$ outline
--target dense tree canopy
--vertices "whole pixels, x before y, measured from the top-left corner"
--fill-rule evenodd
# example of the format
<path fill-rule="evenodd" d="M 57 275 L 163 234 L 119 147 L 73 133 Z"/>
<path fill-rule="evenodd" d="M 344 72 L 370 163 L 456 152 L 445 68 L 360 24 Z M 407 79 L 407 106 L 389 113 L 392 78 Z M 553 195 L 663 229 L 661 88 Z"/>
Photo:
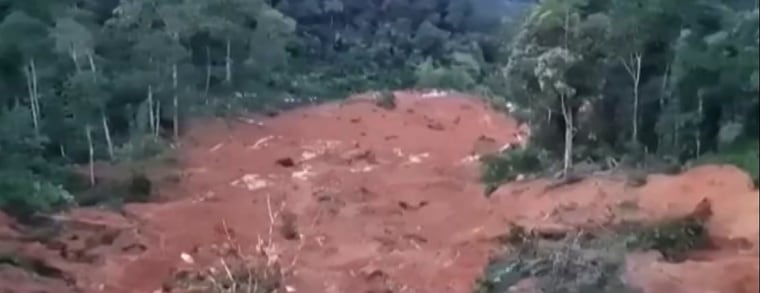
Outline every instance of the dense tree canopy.
<path fill-rule="evenodd" d="M 527 117 L 539 131 L 536 136 L 538 145 L 553 146 L 549 141 L 565 140 L 567 155 L 579 159 L 648 153 L 686 160 L 743 140 L 757 138 L 758 86 L 758 12 L 752 1 L 732 1 L 590 0 L 556 1 L 546 0 L 532 12 L 513 44 L 511 56 L 502 77 L 507 83 L 506 98 L 528 109 Z M 571 149 L 573 145 L 580 147 L 576 152 Z"/>

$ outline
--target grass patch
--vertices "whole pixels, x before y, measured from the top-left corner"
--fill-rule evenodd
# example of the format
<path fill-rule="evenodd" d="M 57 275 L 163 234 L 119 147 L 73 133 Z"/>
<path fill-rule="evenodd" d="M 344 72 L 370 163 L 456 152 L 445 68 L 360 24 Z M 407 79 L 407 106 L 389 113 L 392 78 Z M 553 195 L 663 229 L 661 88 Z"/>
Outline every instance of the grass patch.
<path fill-rule="evenodd" d="M 502 293 L 527 280 L 538 290 L 545 293 L 612 293 L 641 292 L 623 281 L 621 277 L 626 268 L 625 256 L 632 251 L 648 251 L 655 250 L 661 253 L 665 261 L 675 262 L 684 260 L 690 251 L 707 248 L 709 241 L 704 224 L 709 211 L 709 203 L 698 205 L 697 211 L 687 216 L 651 224 L 627 223 L 612 228 L 595 231 L 571 231 L 560 237 L 546 237 L 529 231 L 519 226 L 514 226 L 506 237 L 502 239 L 508 250 L 505 254 L 492 260 L 475 286 L 475 293 Z"/>

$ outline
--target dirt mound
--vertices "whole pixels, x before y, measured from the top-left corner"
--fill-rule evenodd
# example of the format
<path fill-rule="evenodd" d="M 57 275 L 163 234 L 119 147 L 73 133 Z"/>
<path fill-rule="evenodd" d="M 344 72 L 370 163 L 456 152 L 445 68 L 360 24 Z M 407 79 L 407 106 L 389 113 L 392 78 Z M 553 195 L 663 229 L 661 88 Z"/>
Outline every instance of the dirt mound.
<path fill-rule="evenodd" d="M 603 225 L 624 219 L 657 219 L 689 213 L 703 198 L 711 200 L 713 213 L 709 226 L 721 249 L 705 253 L 701 258 L 678 264 L 665 263 L 652 256 L 632 255 L 630 279 L 653 292 L 757 292 L 758 198 L 746 176 L 730 167 L 704 167 L 676 176 L 649 176 L 646 186 L 629 188 L 623 180 L 596 178 L 549 190 L 550 182 L 536 181 L 507 184 L 485 199 L 479 179 L 476 155 L 496 150 L 516 140 L 518 129 L 516 122 L 488 109 L 481 101 L 459 95 L 434 96 L 399 92 L 395 110 L 382 109 L 369 99 L 298 109 L 265 120 L 255 117 L 238 121 L 202 121 L 182 140 L 180 162 L 182 170 L 178 183 L 160 187 L 158 193 L 170 202 L 127 205 L 124 217 L 83 210 L 67 216 L 93 225 L 64 226 L 67 242 L 40 247 L 45 262 L 65 273 L 68 286 L 86 292 L 140 293 L 177 291 L 175 280 L 217 265 L 230 254 L 265 255 L 267 260 L 278 263 L 287 276 L 281 286 L 289 292 L 469 292 L 511 222 L 538 229 L 565 229 L 587 225 Z M 87 261 L 77 261 L 61 255 L 60 250 L 85 255 Z"/>

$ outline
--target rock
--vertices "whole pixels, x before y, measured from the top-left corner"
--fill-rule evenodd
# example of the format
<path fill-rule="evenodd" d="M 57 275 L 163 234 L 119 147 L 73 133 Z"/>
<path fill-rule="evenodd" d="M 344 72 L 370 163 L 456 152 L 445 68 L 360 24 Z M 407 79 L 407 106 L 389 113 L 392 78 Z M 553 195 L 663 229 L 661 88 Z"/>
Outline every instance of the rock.
<path fill-rule="evenodd" d="M 190 255 L 184 252 L 180 254 L 181 259 L 186 263 L 189 264 L 194 264 L 195 262 L 194 258 Z"/>
<path fill-rule="evenodd" d="M 276 159 L 276 164 L 283 167 L 288 168 L 294 167 L 296 165 L 295 161 L 292 158 L 288 157 L 284 157 L 286 158 L 281 158 L 277 160 Z"/>

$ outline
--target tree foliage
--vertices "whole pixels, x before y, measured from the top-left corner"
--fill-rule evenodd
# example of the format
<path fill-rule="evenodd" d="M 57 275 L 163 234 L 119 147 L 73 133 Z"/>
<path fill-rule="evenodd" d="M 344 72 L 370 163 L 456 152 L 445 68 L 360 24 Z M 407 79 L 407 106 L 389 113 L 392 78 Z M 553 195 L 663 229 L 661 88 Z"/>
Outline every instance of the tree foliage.
<path fill-rule="evenodd" d="M 574 159 L 604 160 L 642 162 L 631 158 L 644 154 L 673 157 L 684 161 L 719 150 L 719 146 L 742 140 L 757 140 L 758 84 L 758 11 L 750 1 L 715 1 L 607 0 L 550 1 L 546 0 L 534 9 L 510 46 L 510 57 L 501 75 L 508 85 L 501 93 L 508 100 L 528 110 L 527 118 L 535 127 L 533 143 L 560 154 L 556 141 L 561 140 L 561 130 L 571 122 L 573 138 L 569 142 L 577 147 L 572 153 Z M 567 97 L 570 120 L 564 121 L 562 105 L 556 97 Z"/>

